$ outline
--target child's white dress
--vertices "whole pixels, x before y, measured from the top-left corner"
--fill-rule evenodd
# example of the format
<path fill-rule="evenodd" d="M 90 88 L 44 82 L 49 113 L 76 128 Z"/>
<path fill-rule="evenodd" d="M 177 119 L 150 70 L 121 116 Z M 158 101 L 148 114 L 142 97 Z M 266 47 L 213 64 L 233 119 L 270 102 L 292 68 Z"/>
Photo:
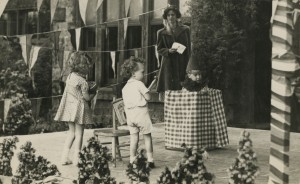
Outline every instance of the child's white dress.
<path fill-rule="evenodd" d="M 68 75 L 66 82 L 66 86 L 56 115 L 54 119 L 55 121 L 74 122 L 80 124 L 91 124 L 93 123 L 92 118 L 92 113 L 88 103 L 83 97 L 82 93 L 84 92 L 88 93 L 89 87 L 87 82 L 84 78 L 73 72 Z"/>

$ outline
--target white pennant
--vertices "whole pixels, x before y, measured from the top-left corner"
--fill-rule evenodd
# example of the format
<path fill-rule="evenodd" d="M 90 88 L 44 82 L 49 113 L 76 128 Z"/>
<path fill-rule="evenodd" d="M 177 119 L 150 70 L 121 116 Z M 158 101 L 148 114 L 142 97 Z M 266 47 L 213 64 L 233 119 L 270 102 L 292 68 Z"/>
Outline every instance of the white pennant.
<path fill-rule="evenodd" d="M 59 0 L 51 0 L 51 24 L 53 19 L 57 6 L 58 2 L 58 1 Z"/>
<path fill-rule="evenodd" d="M 97 11 L 103 2 L 103 0 L 98 0 L 97 5 L 97 9 L 96 9 Z"/>
<path fill-rule="evenodd" d="M 159 56 L 157 49 L 157 45 L 155 45 L 155 55 L 157 59 L 157 66 L 159 69 L 160 65 Z"/>
<path fill-rule="evenodd" d="M 37 0 L 37 11 L 39 12 L 40 9 L 43 2 L 43 0 Z"/>
<path fill-rule="evenodd" d="M 273 0 L 272 3 L 272 13 L 271 17 L 270 22 L 273 23 L 273 21 L 275 14 L 278 4 L 278 0 Z"/>
<path fill-rule="evenodd" d="M 293 12 L 293 24 L 294 26 L 300 14 L 300 10 L 298 9 L 294 9 Z"/>
<path fill-rule="evenodd" d="M 19 36 L 20 43 L 22 51 L 22 55 L 25 63 L 27 64 L 25 65 L 28 65 L 27 50 L 27 37 L 26 35 L 24 36 Z"/>
<path fill-rule="evenodd" d="M 114 79 L 116 75 L 115 70 L 115 64 L 116 52 L 115 51 L 111 51 L 110 53 L 112 62 L 112 69 L 114 73 Z"/>
<path fill-rule="evenodd" d="M 125 12 L 126 18 L 128 15 L 129 8 L 130 6 L 131 0 L 125 0 Z"/>
<path fill-rule="evenodd" d="M 122 19 L 124 20 L 124 41 L 126 38 L 128 25 L 128 20 L 130 19 L 127 18 Z"/>
<path fill-rule="evenodd" d="M 140 0 L 140 8 L 143 9 L 143 0 Z"/>
<path fill-rule="evenodd" d="M 79 28 L 75 29 L 76 33 L 75 32 L 76 38 L 76 49 L 78 52 L 80 44 L 80 43 L 81 29 L 82 28 Z"/>
<path fill-rule="evenodd" d="M 39 52 L 41 48 L 42 47 L 36 46 L 32 46 L 30 54 L 29 65 L 29 76 L 31 76 L 31 71 L 37 60 Z"/>
<path fill-rule="evenodd" d="M 4 11 L 4 9 L 5 9 L 8 2 L 8 0 L 0 0 L 0 18 L 1 16 Z"/>
<path fill-rule="evenodd" d="M 4 99 L 4 122 L 6 122 L 7 115 L 10 108 L 11 103 L 11 99 Z"/>
<path fill-rule="evenodd" d="M 88 0 L 78 0 L 79 2 L 79 8 L 82 19 L 85 25 L 86 25 L 86 14 L 87 8 Z"/>

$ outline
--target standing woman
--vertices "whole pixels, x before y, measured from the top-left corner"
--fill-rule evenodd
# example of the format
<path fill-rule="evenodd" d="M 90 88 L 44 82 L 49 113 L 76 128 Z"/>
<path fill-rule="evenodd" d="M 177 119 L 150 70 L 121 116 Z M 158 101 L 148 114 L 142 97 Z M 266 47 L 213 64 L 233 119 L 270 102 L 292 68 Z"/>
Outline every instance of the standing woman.
<path fill-rule="evenodd" d="M 164 92 L 168 90 L 182 90 L 181 82 L 183 82 L 185 78 L 185 73 L 191 50 L 190 31 L 189 26 L 184 25 L 178 20 L 181 18 L 181 14 L 179 10 L 174 6 L 170 6 L 164 10 L 163 17 L 164 28 L 157 31 L 157 49 L 158 53 L 162 56 L 162 62 L 160 70 L 159 70 L 157 87 L 157 91 L 160 95 L 159 94 L 161 101 L 163 98 Z M 171 48 L 174 42 L 184 45 L 186 48 L 182 54 L 178 53 L 176 48 Z"/>

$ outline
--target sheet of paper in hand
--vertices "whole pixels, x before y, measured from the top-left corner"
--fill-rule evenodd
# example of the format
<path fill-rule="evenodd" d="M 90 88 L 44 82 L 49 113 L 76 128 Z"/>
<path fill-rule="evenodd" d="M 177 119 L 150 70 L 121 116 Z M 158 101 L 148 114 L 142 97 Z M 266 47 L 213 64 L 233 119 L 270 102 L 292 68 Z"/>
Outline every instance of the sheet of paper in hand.
<path fill-rule="evenodd" d="M 174 42 L 172 46 L 172 48 L 174 48 L 178 50 L 176 51 L 180 54 L 182 54 L 185 50 L 186 48 L 187 47 L 177 42 Z"/>

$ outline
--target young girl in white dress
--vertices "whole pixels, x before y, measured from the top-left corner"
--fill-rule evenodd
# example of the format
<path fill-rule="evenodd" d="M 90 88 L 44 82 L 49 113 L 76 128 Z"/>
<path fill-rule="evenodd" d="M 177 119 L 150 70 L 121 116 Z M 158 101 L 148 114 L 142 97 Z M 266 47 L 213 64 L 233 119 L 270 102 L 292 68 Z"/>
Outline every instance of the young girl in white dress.
<path fill-rule="evenodd" d="M 89 87 L 86 79 L 91 63 L 90 59 L 86 55 L 85 53 L 75 52 L 72 53 L 68 62 L 70 67 L 71 71 L 66 80 L 66 86 L 56 115 L 54 120 L 57 121 L 67 122 L 69 127 L 68 135 L 65 141 L 65 144 L 63 149 L 61 161 L 63 165 L 73 164 L 78 165 L 79 153 L 81 149 L 84 130 L 84 124 L 92 124 L 92 115 L 90 107 L 88 103 L 96 94 L 89 94 Z M 73 160 L 70 160 L 68 156 L 71 147 L 74 143 L 74 147 L 75 145 Z"/>

